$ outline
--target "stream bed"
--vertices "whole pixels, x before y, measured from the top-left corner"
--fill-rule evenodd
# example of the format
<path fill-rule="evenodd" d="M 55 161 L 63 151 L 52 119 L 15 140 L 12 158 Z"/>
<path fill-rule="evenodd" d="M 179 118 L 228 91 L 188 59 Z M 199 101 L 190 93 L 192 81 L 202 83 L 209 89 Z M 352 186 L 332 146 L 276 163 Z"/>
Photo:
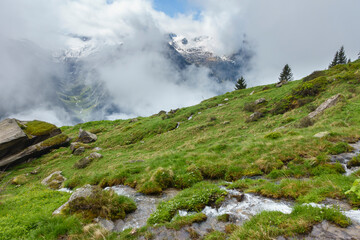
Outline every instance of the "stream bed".
<path fill-rule="evenodd" d="M 229 190 L 222 186 L 220 187 L 228 192 L 228 194 L 225 200 L 219 208 L 216 208 L 208 206 L 204 208 L 202 212 L 207 215 L 207 220 L 200 223 L 194 223 L 192 226 L 186 227 L 178 231 L 166 229 L 165 227 L 155 228 L 150 228 L 156 239 L 190 239 L 190 231 L 195 231 L 199 236 L 203 236 L 211 231 L 215 230 L 224 232 L 226 226 L 230 223 L 241 225 L 255 215 L 265 211 L 279 211 L 286 214 L 291 214 L 295 202 L 290 201 L 269 199 L 265 197 L 240 192 L 236 190 Z M 104 189 L 113 189 L 117 194 L 127 196 L 133 199 L 136 203 L 138 208 L 134 213 L 128 214 L 124 220 L 119 220 L 113 222 L 103 219 L 98 219 L 99 223 L 108 230 L 119 232 L 129 228 L 139 228 L 145 226 L 147 220 L 156 209 L 160 201 L 166 201 L 176 196 L 179 190 L 171 189 L 167 190 L 160 196 L 149 196 L 136 192 L 136 190 L 126 186 L 115 186 Z M 343 207 L 342 212 L 353 221 L 355 227 L 360 228 L 360 210 L 345 210 Z M 311 203 L 310 206 L 322 208 L 336 206 L 336 203 L 326 204 L 319 204 Z M 229 222 L 221 222 L 217 220 L 217 217 L 225 214 L 229 214 Z M 194 213 L 183 210 L 177 213 L 183 217 Z M 340 231 L 340 229 L 335 231 Z"/>
<path fill-rule="evenodd" d="M 347 163 L 354 157 L 355 157 L 360 154 L 360 141 L 352 144 L 348 144 L 355 149 L 351 152 L 347 153 L 343 153 L 336 155 L 331 155 L 330 158 L 331 162 L 337 162 L 341 163 L 344 168 L 346 172 L 345 175 L 348 176 L 360 169 L 360 167 L 355 167 L 349 168 L 347 167 Z"/>

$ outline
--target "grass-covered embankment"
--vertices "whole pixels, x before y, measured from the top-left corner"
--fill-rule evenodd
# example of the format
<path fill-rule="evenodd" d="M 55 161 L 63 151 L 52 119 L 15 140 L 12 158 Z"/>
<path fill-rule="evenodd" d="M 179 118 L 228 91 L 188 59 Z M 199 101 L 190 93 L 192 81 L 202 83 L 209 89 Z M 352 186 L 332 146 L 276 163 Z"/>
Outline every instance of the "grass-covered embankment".
<path fill-rule="evenodd" d="M 33 161 L 10 169 L 1 179 L 2 186 L 18 175 L 26 176 L 26 180 L 21 186 L 9 185 L 1 192 L 0 203 L 0 221 L 8 239 L 35 238 L 47 237 L 45 231 L 46 227 L 37 219 L 38 213 L 49 222 L 56 222 L 58 218 L 51 216 L 51 212 L 61 205 L 70 194 L 53 192 L 40 185 L 41 180 L 56 170 L 61 170 L 67 179 L 65 186 L 74 189 L 87 184 L 98 185 L 102 187 L 124 184 L 132 187 L 146 194 L 157 194 L 170 187 L 186 189 L 206 180 L 223 180 L 235 182 L 233 187 L 275 198 L 284 198 L 293 199 L 301 203 L 322 201 L 326 197 L 346 200 L 355 207 L 359 206 L 359 198 L 352 192 L 345 194 L 359 176 L 359 173 L 346 177 L 341 166 L 330 162 L 328 155 L 350 151 L 348 143 L 357 141 L 360 137 L 360 60 L 346 65 L 341 65 L 310 75 L 307 79 L 291 82 L 280 88 L 270 85 L 235 91 L 206 100 L 197 105 L 168 113 L 162 112 L 149 117 L 126 120 L 89 122 L 61 129 L 67 135 L 75 139 L 80 128 L 96 133 L 99 139 L 94 143 L 88 144 L 84 155 L 88 155 L 94 147 L 100 147 L 103 158 L 94 160 L 89 166 L 78 170 L 72 166 L 85 156 L 73 156 L 68 148 L 62 148 Z M 66 216 L 51 230 L 51 236 L 70 235 L 81 233 L 86 234 L 79 222 L 84 222 L 81 218 Z M 306 116 L 327 99 L 339 93 L 344 97 L 335 106 L 313 119 L 307 119 Z M 275 226 L 277 233 L 288 233 L 293 225 Z M 33 212 L 34 207 L 16 208 L 16 203 L 26 206 L 27 200 L 37 207 L 38 211 Z M 263 176 L 266 180 L 241 180 L 242 177 Z M 39 166 L 42 166 L 37 175 L 26 175 Z M 251 229 L 247 227 L 236 232 L 241 236 Z M 313 136 L 320 132 L 329 132 L 320 139 Z M 310 221 L 310 225 L 328 217 L 320 214 L 317 221 Z M 160 210 L 170 208 L 170 203 L 164 203 Z M 254 120 L 249 117 L 255 112 L 260 113 Z M 265 98 L 265 102 L 254 104 L 259 98 Z M 25 226 L 26 230 L 20 231 L 10 230 Z M 270 222 L 259 221 L 264 228 Z M 293 215 L 294 219 L 302 215 Z M 28 215 L 25 220 L 22 214 Z"/>

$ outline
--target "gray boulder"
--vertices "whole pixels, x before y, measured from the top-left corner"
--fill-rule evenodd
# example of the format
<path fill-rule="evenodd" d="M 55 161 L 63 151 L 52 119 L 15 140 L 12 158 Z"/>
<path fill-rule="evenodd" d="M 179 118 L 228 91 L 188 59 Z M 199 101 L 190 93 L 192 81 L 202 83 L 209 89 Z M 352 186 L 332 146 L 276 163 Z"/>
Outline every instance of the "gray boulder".
<path fill-rule="evenodd" d="M 68 201 L 61 206 L 53 212 L 53 215 L 57 215 L 61 213 L 61 212 L 68 204 L 76 199 L 83 197 L 85 197 L 83 198 L 89 197 L 94 194 L 94 191 L 95 187 L 88 184 L 83 187 L 76 190 L 71 196 Z"/>
<path fill-rule="evenodd" d="M 62 184 L 66 179 L 63 175 L 62 177 L 62 171 L 57 171 L 55 172 L 54 172 L 44 179 L 43 179 L 41 183 L 53 189 L 60 189 L 60 188 Z"/>
<path fill-rule="evenodd" d="M 254 103 L 256 105 L 266 102 L 266 99 L 264 98 L 259 98 L 261 99 L 257 99 Z"/>
<path fill-rule="evenodd" d="M 84 143 L 88 143 L 95 142 L 97 140 L 97 136 L 94 134 L 84 130 L 80 128 L 79 133 L 78 141 Z"/>
<path fill-rule="evenodd" d="M 340 94 L 338 94 L 328 99 L 318 107 L 315 111 L 311 112 L 308 116 L 311 120 L 320 114 L 321 114 L 327 109 L 334 106 L 343 98 L 345 98 Z"/>
<path fill-rule="evenodd" d="M 27 146 L 28 138 L 27 136 L 19 126 L 16 120 L 14 119 L 6 119 L 1 122 L 0 123 L 0 159 L 4 156 L 21 151 L 23 149 Z"/>
<path fill-rule="evenodd" d="M 80 147 L 76 149 L 73 151 L 74 156 L 75 155 L 80 155 L 85 152 L 85 148 L 84 147 Z"/>
<path fill-rule="evenodd" d="M 70 140 L 71 139 L 64 135 L 62 135 L 51 144 L 46 140 L 37 144 L 30 146 L 26 148 L 20 152 L 9 156 L 4 157 L 0 159 L 0 168 L 4 168 L 8 166 L 13 165 L 24 162 L 30 159 L 40 157 L 40 156 L 49 152 L 53 149 L 60 148 L 58 147 L 68 146 Z"/>

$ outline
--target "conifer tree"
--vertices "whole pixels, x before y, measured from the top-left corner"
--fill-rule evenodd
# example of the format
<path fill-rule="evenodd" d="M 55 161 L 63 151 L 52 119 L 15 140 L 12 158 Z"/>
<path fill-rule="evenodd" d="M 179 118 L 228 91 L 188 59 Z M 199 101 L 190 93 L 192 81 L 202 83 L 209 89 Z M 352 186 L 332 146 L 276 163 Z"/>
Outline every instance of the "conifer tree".
<path fill-rule="evenodd" d="M 347 64 L 347 58 L 345 54 L 344 46 L 342 46 L 339 51 L 338 62 L 338 64 Z"/>
<path fill-rule="evenodd" d="M 333 67 L 337 65 L 339 61 L 339 51 L 337 51 L 335 55 L 333 60 L 329 66 L 329 68 Z"/>
<path fill-rule="evenodd" d="M 235 90 L 244 89 L 246 89 L 247 85 L 245 80 L 243 76 L 239 79 L 238 79 L 236 84 L 235 85 Z"/>
<path fill-rule="evenodd" d="M 279 81 L 282 82 L 287 82 L 292 80 L 293 76 L 292 71 L 289 65 L 287 64 L 286 64 L 283 69 L 279 77 Z"/>
<path fill-rule="evenodd" d="M 337 51 L 333 60 L 329 66 L 329 68 L 333 67 L 339 64 L 347 64 L 348 62 L 348 60 L 345 54 L 344 46 L 342 46 L 339 51 Z"/>

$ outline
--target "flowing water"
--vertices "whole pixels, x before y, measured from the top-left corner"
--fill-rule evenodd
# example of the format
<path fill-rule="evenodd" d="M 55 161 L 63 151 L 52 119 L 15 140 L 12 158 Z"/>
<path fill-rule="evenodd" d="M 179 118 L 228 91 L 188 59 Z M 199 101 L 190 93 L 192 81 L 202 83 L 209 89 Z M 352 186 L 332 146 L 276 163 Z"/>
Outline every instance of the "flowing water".
<path fill-rule="evenodd" d="M 331 161 L 334 162 L 340 162 L 343 166 L 346 172 L 345 175 L 348 176 L 360 169 L 360 167 L 355 167 L 349 168 L 348 169 L 347 164 L 352 158 L 357 156 L 360 152 L 360 141 L 358 142 L 353 144 L 349 144 L 350 146 L 354 148 L 354 149 L 352 152 L 339 154 L 340 155 L 332 155 L 331 157 Z"/>
<path fill-rule="evenodd" d="M 170 199 L 174 197 L 179 191 L 174 189 L 169 189 L 165 191 L 161 196 L 150 196 L 139 193 L 135 190 L 127 186 L 121 186 L 117 186 L 105 188 L 105 190 L 111 189 L 115 191 L 119 195 L 127 196 L 135 201 L 137 206 L 137 210 L 130 214 L 128 214 L 124 220 L 118 220 L 115 222 L 112 230 L 117 231 L 122 231 L 128 228 L 139 228 L 145 226 L 147 220 L 150 216 L 156 209 L 160 201 L 165 201 Z"/>
<path fill-rule="evenodd" d="M 252 194 L 244 194 L 236 190 L 230 190 L 223 187 L 220 187 L 228 192 L 226 199 L 219 208 L 216 208 L 208 206 L 204 208 L 202 212 L 207 215 L 207 221 L 200 223 L 194 223 L 191 227 L 202 236 L 208 233 L 209 229 L 221 231 L 225 231 L 225 227 L 228 223 L 218 222 L 217 217 L 225 214 L 229 214 L 229 221 L 237 225 L 240 225 L 249 220 L 251 217 L 264 211 L 279 211 L 286 214 L 291 214 L 294 204 L 292 201 L 279 200 L 275 200 Z M 110 229 L 114 231 L 122 231 L 128 228 L 139 228 L 146 225 L 146 221 L 155 210 L 160 201 L 165 201 L 170 199 L 176 195 L 178 191 L 173 189 L 165 191 L 163 195 L 159 196 L 148 196 L 137 192 L 132 188 L 125 186 L 115 186 L 107 189 L 113 189 L 117 194 L 127 196 L 133 199 L 136 203 L 138 208 L 134 213 L 128 214 L 124 220 L 119 220 L 111 224 Z M 360 210 L 341 210 L 344 214 L 357 224 L 360 224 Z M 321 208 L 334 206 L 331 204 L 318 204 L 312 203 L 308 205 Z M 189 215 L 194 213 L 182 210 L 177 213 L 181 216 Z M 154 231 L 163 234 L 164 229 L 154 229 Z M 170 236 L 168 235 L 160 235 L 166 238 Z M 174 234 L 174 231 L 170 232 L 165 234 Z M 183 231 L 183 236 L 187 236 L 185 231 Z M 104 221 L 102 225 L 106 225 Z M 178 236 L 176 235 L 169 235 L 172 236 Z"/>

